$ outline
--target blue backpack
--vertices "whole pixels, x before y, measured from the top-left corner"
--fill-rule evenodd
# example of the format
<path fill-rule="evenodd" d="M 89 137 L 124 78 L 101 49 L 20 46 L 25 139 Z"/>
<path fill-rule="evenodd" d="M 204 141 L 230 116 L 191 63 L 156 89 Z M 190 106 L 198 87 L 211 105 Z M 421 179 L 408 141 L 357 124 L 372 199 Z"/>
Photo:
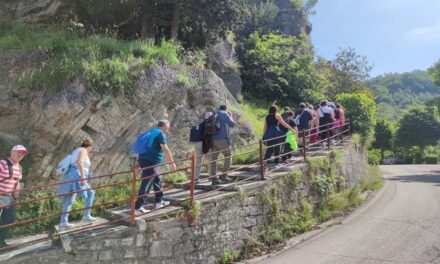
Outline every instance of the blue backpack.
<path fill-rule="evenodd" d="M 137 136 L 136 140 L 133 146 L 132 147 L 132 152 L 136 153 L 141 155 L 147 153 L 153 146 L 154 139 L 161 133 L 160 129 L 156 128 L 149 130 Z"/>

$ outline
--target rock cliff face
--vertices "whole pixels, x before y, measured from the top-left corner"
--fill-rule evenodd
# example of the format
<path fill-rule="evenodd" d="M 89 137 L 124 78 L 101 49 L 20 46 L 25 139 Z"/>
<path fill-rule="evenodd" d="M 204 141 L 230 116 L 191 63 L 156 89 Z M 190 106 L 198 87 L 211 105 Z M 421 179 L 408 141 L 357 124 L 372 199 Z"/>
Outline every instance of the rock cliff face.
<path fill-rule="evenodd" d="M 242 85 L 242 81 L 238 69 L 234 68 L 237 64 L 236 52 L 231 42 L 226 41 L 222 41 L 212 47 L 212 50 L 208 57 L 208 67 L 214 71 L 224 82 L 226 86 L 235 98 L 238 99 L 241 93 Z"/>
<path fill-rule="evenodd" d="M 4 19 L 12 19 L 21 21 L 34 22 L 38 21 L 47 20 L 60 13 L 66 6 L 66 1 L 58 0 L 22 0 L 18 1 L 12 0 L 5 0 L 0 2 L 0 16 Z"/>
<path fill-rule="evenodd" d="M 200 120 L 203 112 L 214 109 L 223 103 L 236 104 L 235 100 L 221 79 L 212 70 L 190 69 L 174 66 L 157 65 L 147 70 L 136 82 L 132 90 L 121 96 L 98 96 L 88 92 L 87 85 L 80 77 L 76 78 L 59 92 L 55 94 L 26 90 L 17 86 L 16 78 L 48 57 L 43 50 L 29 54 L 18 52 L 11 52 L 0 54 L 0 61 L 5 61 L 0 78 L 0 88 L 7 99 L 0 102 L 0 138 L 10 144 L 23 142 L 31 148 L 32 162 L 28 175 L 25 175 L 27 182 L 50 178 L 57 163 L 82 140 L 89 136 L 94 139 L 96 148 L 92 158 L 92 171 L 96 174 L 129 169 L 131 161 L 128 154 L 130 144 L 132 144 L 137 134 L 154 126 L 158 120 L 166 118 L 171 121 L 172 128 L 168 137 L 170 148 L 176 157 L 185 157 L 193 151 L 188 140 L 190 127 Z M 241 125 L 233 131 L 235 142 L 251 138 L 251 130 L 244 125 Z M 184 73 L 188 78 L 188 82 L 182 83 L 175 78 L 180 73 Z M 239 118 L 238 112 L 235 117 Z"/>

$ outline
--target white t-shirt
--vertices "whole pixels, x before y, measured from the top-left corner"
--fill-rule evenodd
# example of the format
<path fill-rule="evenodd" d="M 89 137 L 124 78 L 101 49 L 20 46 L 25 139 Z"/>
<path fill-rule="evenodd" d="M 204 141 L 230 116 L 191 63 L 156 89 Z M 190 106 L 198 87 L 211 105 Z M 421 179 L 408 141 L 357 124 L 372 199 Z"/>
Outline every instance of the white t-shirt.
<path fill-rule="evenodd" d="M 324 114 L 329 113 L 327 114 L 332 114 L 333 110 L 330 107 L 326 106 L 322 107 L 322 106 L 317 110 L 319 111 L 317 111 L 320 118 L 324 117 Z"/>
<path fill-rule="evenodd" d="M 72 152 L 71 165 L 77 165 L 77 163 L 79 156 L 80 150 L 83 148 L 79 147 Z M 83 162 L 83 169 L 85 174 L 86 174 L 90 171 L 89 170 L 91 163 L 88 154 L 87 155 Z"/>

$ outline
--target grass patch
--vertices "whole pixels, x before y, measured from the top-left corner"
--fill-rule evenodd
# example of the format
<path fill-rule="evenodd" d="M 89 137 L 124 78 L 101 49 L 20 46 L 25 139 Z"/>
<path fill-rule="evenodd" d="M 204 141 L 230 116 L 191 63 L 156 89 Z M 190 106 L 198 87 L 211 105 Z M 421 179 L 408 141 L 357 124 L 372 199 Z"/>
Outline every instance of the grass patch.
<path fill-rule="evenodd" d="M 49 61 L 44 62 L 36 69 L 29 73 L 24 74 L 20 80 L 27 86 L 34 89 L 43 89 L 49 91 L 56 92 L 61 89 L 76 76 L 83 76 L 93 91 L 99 94 L 117 94 L 130 90 L 136 79 L 144 69 L 158 62 L 172 65 L 181 63 L 181 53 L 182 49 L 177 43 L 164 41 L 156 47 L 152 41 L 126 41 L 111 37 L 97 35 L 89 36 L 83 36 L 61 30 L 10 22 L 0 22 L 0 51 L 15 49 L 24 50 L 29 52 L 45 48 L 49 54 Z"/>
<path fill-rule="evenodd" d="M 383 184 L 383 180 L 381 172 L 378 166 L 376 166 L 370 165 L 366 174 L 362 176 L 360 183 L 360 187 L 362 191 L 371 190 L 375 190 L 379 189 L 382 185 Z"/>
<path fill-rule="evenodd" d="M 213 263 L 220 264 L 228 264 L 232 263 L 239 258 L 240 255 L 238 251 L 236 251 L 227 249 L 225 250 L 224 250 L 220 257 Z"/>
<path fill-rule="evenodd" d="M 246 120 L 246 121 L 252 129 L 255 134 L 259 139 L 262 138 L 263 134 L 264 125 L 266 114 L 267 116 L 267 109 L 247 103 L 243 103 L 240 105 L 243 113 L 243 115 Z"/>
<path fill-rule="evenodd" d="M 186 173 L 184 172 L 174 172 L 176 173 L 171 173 L 163 176 L 163 182 L 169 184 L 181 183 L 187 181 L 188 179 L 188 177 Z"/>
<path fill-rule="evenodd" d="M 259 154 L 258 145 L 253 145 L 253 146 L 242 148 L 241 149 L 240 153 L 233 153 L 232 164 L 251 164 L 255 163 L 259 161 Z M 239 154 L 242 153 L 244 154 Z"/>

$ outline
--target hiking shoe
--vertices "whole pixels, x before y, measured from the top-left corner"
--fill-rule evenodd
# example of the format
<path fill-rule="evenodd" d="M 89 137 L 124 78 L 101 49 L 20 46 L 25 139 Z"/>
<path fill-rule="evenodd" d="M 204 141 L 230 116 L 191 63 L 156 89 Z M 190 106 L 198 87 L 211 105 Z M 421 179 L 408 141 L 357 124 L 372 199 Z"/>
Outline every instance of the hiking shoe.
<path fill-rule="evenodd" d="M 170 202 L 168 201 L 162 201 L 160 202 L 155 204 L 155 209 L 158 209 L 166 206 L 170 204 Z"/>
<path fill-rule="evenodd" d="M 93 217 L 90 215 L 86 216 L 83 216 L 82 221 L 89 222 L 93 222 L 97 220 L 97 218 Z"/>
<path fill-rule="evenodd" d="M 278 163 L 276 163 L 274 167 L 274 169 L 279 169 L 283 167 L 283 165 Z"/>
<path fill-rule="evenodd" d="M 145 207 L 141 207 L 135 211 L 137 212 L 135 213 L 140 214 L 145 214 L 149 212 L 150 210 L 143 208 Z"/>
<path fill-rule="evenodd" d="M 216 179 L 214 180 L 212 180 L 212 186 L 215 186 L 220 185 L 220 181 Z"/>
<path fill-rule="evenodd" d="M 233 179 L 232 179 L 228 177 L 220 177 L 220 179 L 219 179 L 221 183 L 228 183 L 233 182 Z"/>
<path fill-rule="evenodd" d="M 74 225 L 69 223 L 60 223 L 58 227 L 60 231 L 61 230 L 65 230 L 70 229 L 74 227 Z"/>

